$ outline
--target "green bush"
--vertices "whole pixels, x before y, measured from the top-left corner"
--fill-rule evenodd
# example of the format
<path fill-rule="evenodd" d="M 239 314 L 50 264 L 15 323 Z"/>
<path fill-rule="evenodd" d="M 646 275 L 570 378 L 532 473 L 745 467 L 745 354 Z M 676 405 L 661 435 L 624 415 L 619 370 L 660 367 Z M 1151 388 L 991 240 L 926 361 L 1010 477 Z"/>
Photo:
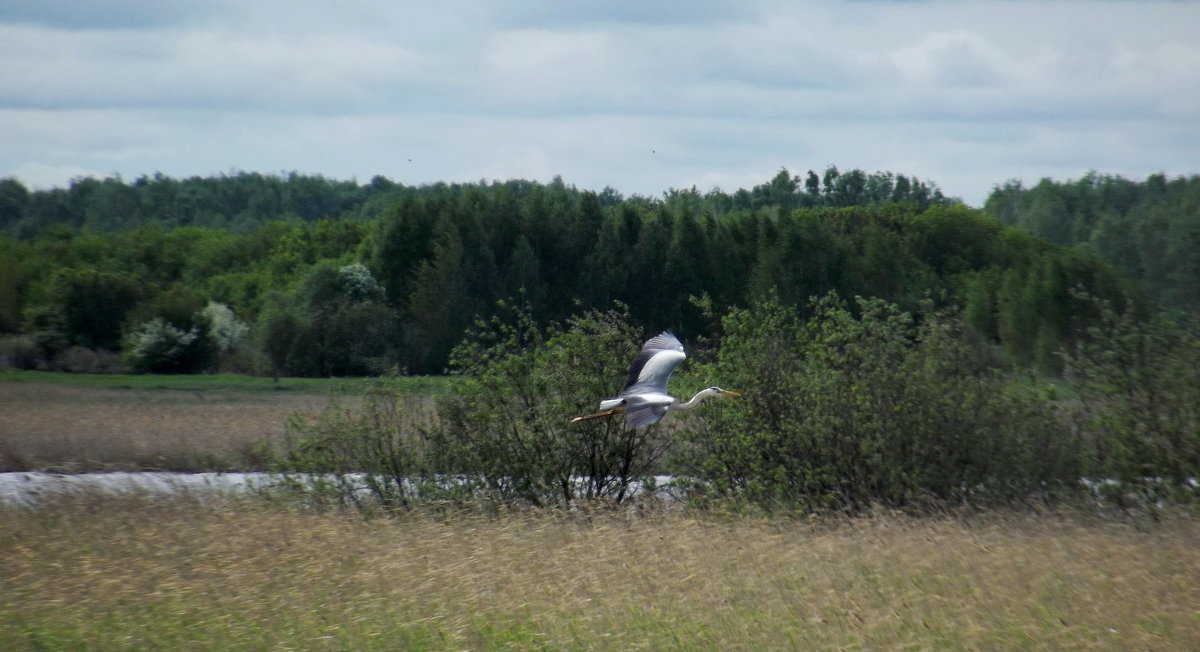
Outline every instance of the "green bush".
<path fill-rule="evenodd" d="M 623 311 L 589 312 L 561 327 L 537 328 L 526 311 L 513 310 L 510 320 L 478 325 L 471 338 L 455 349 L 452 366 L 458 377 L 450 393 L 439 400 L 437 414 L 411 414 L 411 400 L 384 383 L 368 391 L 359 405 L 334 404 L 314 419 L 293 418 L 275 467 L 310 498 L 367 509 L 403 509 L 412 505 L 451 502 L 489 505 L 568 505 L 577 500 L 605 499 L 620 503 L 635 494 L 636 483 L 647 480 L 670 443 L 657 427 L 627 430 L 621 418 L 571 424 L 571 417 L 592 411 L 600 398 L 615 395 L 622 387 L 628 365 L 643 338 L 629 323 Z"/>
<path fill-rule="evenodd" d="M 123 350 L 131 368 L 138 372 L 170 374 L 177 373 L 197 373 L 212 370 L 218 361 L 220 343 L 213 335 L 213 323 L 206 307 L 207 303 L 198 295 L 183 285 L 174 285 L 156 297 L 154 301 L 139 308 L 141 315 L 132 317 L 126 332 Z"/>
<path fill-rule="evenodd" d="M 385 379 L 372 383 L 357 406 L 334 402 L 313 419 L 297 416 L 290 418 L 282 447 L 274 456 L 274 466 L 288 483 L 312 499 L 357 507 L 367 511 L 378 510 L 393 511 L 424 503 L 457 498 L 462 485 L 432 472 L 430 450 L 432 416 L 412 407 L 414 403 L 408 392 L 392 385 Z"/>
<path fill-rule="evenodd" d="M 324 263 L 314 267 L 294 295 L 287 300 L 291 305 L 264 311 L 267 316 L 264 325 L 268 331 L 278 331 L 285 337 L 278 350 L 273 343 L 266 346 L 272 362 L 282 361 L 291 374 L 321 376 L 377 375 L 389 369 L 389 346 L 396 334 L 394 311 L 385 303 L 382 289 L 364 266 Z"/>
<path fill-rule="evenodd" d="M 1106 302 L 1100 302 L 1101 326 L 1090 329 L 1090 337 L 1066 355 L 1067 376 L 1080 390 L 1078 429 L 1089 448 L 1089 476 L 1118 481 L 1127 488 L 1175 490 L 1190 487 L 1194 492 L 1196 479 L 1200 476 L 1200 325 L 1195 321 L 1173 321 L 1162 317 L 1140 322 L 1132 312 L 1118 313 Z"/>
<path fill-rule="evenodd" d="M 963 336 L 961 320 L 953 314 L 928 310 L 921 321 L 883 300 L 859 298 L 852 307 L 830 295 L 811 304 L 812 318 L 802 324 L 794 311 L 771 299 L 729 313 L 723 320 L 724 336 L 710 374 L 744 390 L 744 399 L 713 406 L 702 428 L 690 432 L 683 470 L 700 484 L 693 488 L 774 508 L 856 511 L 876 504 L 905 508 L 936 504 L 1009 500 L 1063 486 L 1078 478 L 1077 454 L 1046 402 L 1012 388 L 1003 374 L 980 366 Z"/>
<path fill-rule="evenodd" d="M 144 372 L 155 373 L 173 373 L 193 371 L 197 365 L 192 350 L 202 336 L 196 328 L 186 330 L 179 328 L 163 319 L 157 317 L 142 324 L 129 335 L 126 350 L 134 369 Z"/>
<path fill-rule="evenodd" d="M 7 335 L 0 337 L 0 368 L 11 368 L 27 370 L 36 368 L 40 359 L 39 348 L 33 337 L 24 335 Z"/>
<path fill-rule="evenodd" d="M 602 498 L 620 502 L 630 497 L 635 482 L 648 478 L 669 444 L 657 427 L 627 430 L 622 419 L 600 419 L 572 424 L 571 417 L 593 411 L 600 398 L 614 396 L 621 390 L 630 363 L 644 337 L 630 325 L 627 313 L 620 309 L 603 312 L 588 312 L 564 325 L 539 329 L 526 311 L 515 311 L 508 321 L 496 320 L 476 328 L 472 337 L 455 349 L 451 359 L 454 372 L 463 378 L 439 406 L 445 429 L 441 457 L 455 471 L 477 479 L 486 494 L 500 501 L 537 505 L 568 504 L 575 500 Z"/>
<path fill-rule="evenodd" d="M 342 503 L 398 509 L 418 503 L 554 506 L 595 498 L 623 502 L 656 472 L 671 471 L 693 500 L 730 500 L 774 510 L 856 512 L 878 505 L 916 511 L 962 505 L 1014 504 L 1083 489 L 1082 478 L 1147 489 L 1190 487 L 1200 471 L 1200 336 L 1164 320 L 1145 325 L 1103 308 L 1105 324 L 1064 360 L 1079 399 L 1059 400 L 991 366 L 971 343 L 959 314 L 924 304 L 919 316 L 879 299 L 858 299 L 851 305 L 832 295 L 810 302 L 803 322 L 796 310 L 771 297 L 721 318 L 722 338 L 706 364 L 698 350 L 675 384 L 701 378 L 743 391 L 743 399 L 714 402 L 693 420 L 670 419 L 671 428 L 626 429 L 621 418 L 570 423 L 571 417 L 594 411 L 598 399 L 618 394 L 642 336 L 624 310 L 588 312 L 561 325 L 539 328 L 527 311 L 508 309 L 509 317 L 479 324 L 451 357 L 457 380 L 438 402 L 436 414 L 411 412 L 412 399 L 385 382 L 371 389 L 358 405 L 334 405 L 315 419 L 293 419 L 278 468 L 306 474 L 308 495 Z"/>

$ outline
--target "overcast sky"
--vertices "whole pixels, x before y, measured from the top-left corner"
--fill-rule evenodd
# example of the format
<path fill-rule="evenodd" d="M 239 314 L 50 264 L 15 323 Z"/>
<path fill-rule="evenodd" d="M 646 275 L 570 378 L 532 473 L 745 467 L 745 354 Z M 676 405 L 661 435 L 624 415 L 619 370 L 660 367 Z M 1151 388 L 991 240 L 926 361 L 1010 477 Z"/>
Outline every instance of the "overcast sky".
<path fill-rule="evenodd" d="M 1179 1 L 924 1 L 720 2 L 443 0 L 439 2 L 246 0 L 145 2 L 140 0 L 0 1 L 0 177 L 14 176 L 33 188 L 64 186 L 77 176 L 212 175 L 237 171 L 310 173 L 365 183 L 378 174 L 406 184 L 520 178 L 547 181 L 555 175 L 580 188 L 657 196 L 671 187 L 734 190 L 764 182 L 785 167 L 795 174 L 828 166 L 897 172 L 934 182 L 947 194 L 979 206 L 993 187 L 1009 179 L 1077 178 L 1091 169 L 1141 180 L 1150 173 L 1200 174 L 1200 3 Z"/>

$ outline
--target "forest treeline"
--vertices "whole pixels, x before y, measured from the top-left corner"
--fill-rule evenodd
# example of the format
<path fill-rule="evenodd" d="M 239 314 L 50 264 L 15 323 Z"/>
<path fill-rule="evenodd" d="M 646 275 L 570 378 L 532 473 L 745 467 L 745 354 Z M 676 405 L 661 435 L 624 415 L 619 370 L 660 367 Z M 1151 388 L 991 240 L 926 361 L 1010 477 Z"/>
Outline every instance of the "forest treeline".
<path fill-rule="evenodd" d="M 1076 181 L 1058 182 L 1045 178 L 1030 189 L 1015 181 L 1007 182 L 993 191 L 984 205 L 984 213 L 1008 224 L 1018 226 L 1045 240 L 1096 254 L 1114 265 L 1137 282 L 1141 291 L 1151 300 L 1168 310 L 1200 315 L 1200 176 L 1169 178 L 1162 174 L 1154 174 L 1139 182 L 1093 172 Z"/>
<path fill-rule="evenodd" d="M 1105 257 L 1111 247 L 1048 241 L 1032 217 L 1035 190 L 1003 185 L 980 212 L 944 196 L 933 184 L 902 175 L 830 168 L 800 176 L 784 170 L 761 185 L 731 193 L 673 189 L 656 198 L 581 190 L 556 179 L 549 183 L 520 181 L 404 186 L 376 176 L 367 185 L 296 174 L 277 176 L 243 173 L 206 178 L 79 179 L 67 188 L 32 192 L 13 179 L 0 180 L 0 351 L 9 365 L 87 371 L 127 369 L 157 372 L 233 371 L 326 376 L 384 373 L 441 373 L 472 322 L 496 315 L 502 301 L 526 306 L 537 323 L 547 324 L 587 310 L 626 304 L 633 323 L 647 332 L 670 328 L 689 341 L 719 334 L 718 315 L 769 297 L 806 315 L 811 297 L 832 294 L 852 303 L 855 296 L 878 298 L 919 314 L 923 305 L 960 310 L 978 345 L 994 351 L 1004 362 L 1056 373 L 1062 368 L 1058 350 L 1079 340 L 1095 319 L 1095 296 L 1122 308 L 1136 296 Z M 1167 202 L 1184 212 L 1160 219 L 1196 221 L 1195 200 Z M 1176 194 L 1195 196 L 1195 179 L 1164 182 Z M 1149 182 L 1129 185 L 1133 194 L 1158 192 Z M 1133 205 L 1160 205 L 1149 197 Z"/>
<path fill-rule="evenodd" d="M 367 185 L 292 172 L 284 176 L 245 172 L 226 175 L 177 179 L 157 173 L 127 182 L 118 176 L 101 179 L 86 177 L 73 180 L 68 187 L 32 192 L 16 179 L 0 178 L 0 231 L 21 239 L 32 238 L 53 226 L 95 232 L 112 232 L 147 226 L 163 227 L 202 226 L 245 232 L 271 220 L 369 219 L 377 216 L 398 195 L 422 190 L 401 185 L 376 175 Z M 810 170 L 805 177 L 791 176 L 784 169 L 766 184 L 728 194 L 716 190 L 704 196 L 706 210 L 720 214 L 735 210 L 775 206 L 784 210 L 800 207 L 857 205 L 909 201 L 924 205 L 946 201 L 938 187 L 915 178 L 883 172 L 871 174 L 856 169 L 842 174 L 832 165 L 821 176 Z M 599 192 L 599 199 L 605 206 L 622 202 L 623 197 L 611 187 Z M 513 181 L 505 185 L 522 195 L 529 182 Z M 430 190 L 442 189 L 445 184 L 435 184 Z M 635 195 L 633 201 L 647 201 Z"/>

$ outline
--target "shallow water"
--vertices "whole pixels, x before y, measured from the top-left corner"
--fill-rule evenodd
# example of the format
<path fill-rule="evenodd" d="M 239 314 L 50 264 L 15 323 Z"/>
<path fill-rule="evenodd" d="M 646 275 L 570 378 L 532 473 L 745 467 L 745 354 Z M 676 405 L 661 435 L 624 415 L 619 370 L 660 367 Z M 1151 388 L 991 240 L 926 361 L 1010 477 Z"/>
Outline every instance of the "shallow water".
<path fill-rule="evenodd" d="M 45 500 L 64 495 L 148 495 L 152 496 L 185 495 L 204 497 L 237 495 L 278 486 L 286 476 L 264 472 L 207 472 L 195 473 L 147 472 L 111 472 L 70 474 L 39 472 L 0 472 L 0 505 L 35 507 Z M 1122 492 L 1121 483 L 1112 479 L 1081 479 L 1099 503 L 1106 503 L 1113 494 Z M 1160 480 L 1148 478 L 1145 485 L 1124 497 L 1126 501 L 1141 505 L 1163 504 L 1162 496 L 1150 490 Z M 669 501 L 679 500 L 681 495 L 678 489 L 672 490 L 671 483 L 678 478 L 667 475 L 656 475 L 651 497 Z M 349 474 L 343 478 L 350 481 L 357 491 L 369 492 L 365 478 L 359 474 Z M 1193 500 L 1200 497 L 1200 478 L 1191 478 L 1181 488 L 1192 492 Z M 634 481 L 628 486 L 629 496 L 641 494 L 643 487 L 642 482 Z M 302 481 L 314 479 L 305 473 L 290 476 Z M 461 483 L 461 479 L 446 478 L 447 483 Z"/>
<path fill-rule="evenodd" d="M 33 507 L 54 496 L 87 494 L 96 495 L 191 495 L 195 496 L 236 495 L 278 485 L 283 476 L 264 472 L 196 473 L 164 472 L 118 472 L 67 474 L 36 472 L 0 472 L 0 504 Z M 655 476 L 657 488 L 665 486 L 672 480 L 672 476 Z M 632 482 L 629 488 L 631 496 L 641 490 L 641 482 Z M 350 474 L 347 478 L 356 484 L 356 474 Z M 365 491 L 367 483 L 363 482 L 359 488 Z M 458 482 L 453 479 L 446 479 L 448 483 Z M 312 476 L 300 475 L 302 480 Z"/>
<path fill-rule="evenodd" d="M 120 472 L 65 474 L 34 472 L 0 472 L 0 503 L 33 507 L 43 500 L 58 495 L 83 493 L 109 495 L 133 494 L 152 495 L 172 495 L 187 494 L 206 495 L 243 493 L 268 485 L 279 477 L 263 472 L 231 473 Z"/>

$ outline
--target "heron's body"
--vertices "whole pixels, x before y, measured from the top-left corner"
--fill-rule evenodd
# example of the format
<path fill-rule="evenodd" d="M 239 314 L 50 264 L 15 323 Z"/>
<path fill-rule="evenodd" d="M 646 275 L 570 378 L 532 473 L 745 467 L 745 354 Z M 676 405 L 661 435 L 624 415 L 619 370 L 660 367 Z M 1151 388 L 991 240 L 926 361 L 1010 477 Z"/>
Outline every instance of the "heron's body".
<path fill-rule="evenodd" d="M 668 393 L 667 384 L 671 374 L 686 358 L 683 346 L 671 332 L 665 331 L 646 342 L 631 365 L 624 390 L 617 397 L 601 400 L 599 413 L 574 418 L 573 422 L 616 415 L 624 414 L 627 427 L 634 428 L 652 425 L 662 419 L 669 409 L 682 410 L 691 409 L 710 396 L 739 396 L 739 394 L 713 387 L 702 390 L 686 403 L 678 404 L 677 399 Z"/>

